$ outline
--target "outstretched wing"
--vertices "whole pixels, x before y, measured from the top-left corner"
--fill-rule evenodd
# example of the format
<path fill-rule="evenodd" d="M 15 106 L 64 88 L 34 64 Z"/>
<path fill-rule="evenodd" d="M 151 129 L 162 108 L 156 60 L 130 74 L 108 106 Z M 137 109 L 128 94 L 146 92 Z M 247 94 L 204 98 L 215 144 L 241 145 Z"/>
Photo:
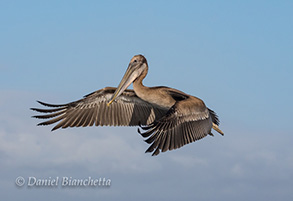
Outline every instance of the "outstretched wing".
<path fill-rule="evenodd" d="M 208 134 L 212 135 L 211 130 L 213 125 L 213 121 L 218 123 L 214 111 L 211 115 L 210 111 L 200 99 L 194 97 L 190 97 L 184 100 L 177 101 L 161 119 L 157 119 L 151 124 L 147 126 L 141 128 L 146 130 L 143 134 L 139 129 L 139 133 L 144 137 L 149 137 L 145 141 L 152 145 L 145 152 L 153 152 L 152 156 L 153 155 L 158 155 L 160 151 L 164 152 L 168 150 L 171 150 L 179 148 L 186 144 L 193 142 L 202 138 L 208 135 Z"/>
<path fill-rule="evenodd" d="M 41 104 L 48 107 L 52 107 L 49 109 L 30 108 L 33 110 L 42 113 L 50 113 L 46 114 L 32 116 L 40 119 L 50 119 L 37 125 L 48 125 L 59 122 L 51 131 L 61 128 L 87 126 L 101 126 L 105 125 L 110 126 L 124 126 L 147 125 L 151 123 L 155 120 L 164 116 L 167 110 L 150 104 L 137 97 L 133 90 L 126 90 L 109 106 L 106 105 L 111 98 L 116 89 L 116 88 L 108 87 L 94 92 L 77 101 L 66 104 L 58 105 L 49 104 L 38 101 Z"/>

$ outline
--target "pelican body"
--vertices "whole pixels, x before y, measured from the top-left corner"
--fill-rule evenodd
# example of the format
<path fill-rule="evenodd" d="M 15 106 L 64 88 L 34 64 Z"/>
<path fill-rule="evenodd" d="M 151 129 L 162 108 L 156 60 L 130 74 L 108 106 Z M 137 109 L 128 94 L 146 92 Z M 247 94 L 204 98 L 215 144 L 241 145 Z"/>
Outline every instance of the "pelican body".
<path fill-rule="evenodd" d="M 142 82 L 148 72 L 148 64 L 146 58 L 142 55 L 137 55 L 132 58 L 124 75 L 120 83 L 117 88 L 109 87 L 104 88 L 87 95 L 82 99 L 66 104 L 58 105 L 45 103 L 38 101 L 42 105 L 52 108 L 46 109 L 30 108 L 35 111 L 48 114 L 37 115 L 32 117 L 48 120 L 37 125 L 48 125 L 57 123 L 51 131 L 61 128 L 73 127 L 100 126 L 138 126 L 145 131 L 137 130 L 146 139 L 145 141 L 150 145 L 146 152 L 153 152 L 153 155 L 157 155 L 162 152 L 179 148 L 186 144 L 196 141 L 208 135 L 213 136 L 212 129 L 223 135 L 224 134 L 219 128 L 219 119 L 215 112 L 206 107 L 205 103 L 200 99 L 175 89 L 167 87 L 145 87 Z M 132 82 L 133 84 L 133 90 L 127 89 Z"/>

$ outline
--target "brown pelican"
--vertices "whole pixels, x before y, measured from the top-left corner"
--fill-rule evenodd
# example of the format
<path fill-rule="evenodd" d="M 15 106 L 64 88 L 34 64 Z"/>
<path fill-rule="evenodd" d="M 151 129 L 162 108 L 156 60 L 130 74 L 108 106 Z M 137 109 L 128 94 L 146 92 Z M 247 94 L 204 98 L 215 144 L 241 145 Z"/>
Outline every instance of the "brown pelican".
<path fill-rule="evenodd" d="M 147 140 L 145 140 L 150 146 L 145 152 L 153 152 L 153 155 L 157 155 L 162 152 L 179 148 L 186 144 L 196 141 L 208 135 L 214 136 L 211 132 L 212 128 L 221 134 L 225 134 L 218 128 L 219 122 L 218 117 L 215 112 L 206 107 L 205 103 L 200 99 L 175 89 L 167 87 L 146 87 L 141 83 L 146 76 L 148 71 L 148 66 L 146 58 L 141 55 L 136 55 L 131 60 L 125 74 L 117 88 L 107 87 L 86 95 L 83 99 L 65 104 L 58 105 L 45 103 L 38 101 L 42 105 L 52 108 L 46 109 L 31 108 L 32 110 L 43 113 L 48 113 L 50 114 L 37 115 L 32 117 L 43 119 L 51 119 L 37 125 L 48 125 L 59 122 L 51 131 L 61 128 L 87 126 L 101 126 L 105 125 L 110 126 L 139 126 L 146 131 L 142 132 L 139 128 L 138 131 Z M 133 82 L 133 90 L 126 89 Z"/>

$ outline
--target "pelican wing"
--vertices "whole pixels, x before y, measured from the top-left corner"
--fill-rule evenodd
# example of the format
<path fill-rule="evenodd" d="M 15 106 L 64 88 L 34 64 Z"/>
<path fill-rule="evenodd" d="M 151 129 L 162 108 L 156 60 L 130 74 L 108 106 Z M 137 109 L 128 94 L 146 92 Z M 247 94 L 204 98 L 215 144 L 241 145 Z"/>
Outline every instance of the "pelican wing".
<path fill-rule="evenodd" d="M 49 109 L 45 109 L 31 108 L 32 110 L 43 113 L 47 113 L 49 114 L 37 115 L 32 117 L 43 119 L 50 119 L 37 125 L 48 125 L 59 122 L 51 131 L 61 128 L 87 126 L 101 126 L 105 125 L 110 126 L 124 126 L 147 125 L 153 122 L 155 119 L 160 118 L 167 112 L 167 110 L 153 105 L 137 97 L 133 90 L 126 90 L 109 106 L 106 105 L 111 98 L 116 89 L 117 88 L 107 87 L 106 88 L 99 90 L 87 95 L 82 99 L 67 104 L 57 105 L 49 104 L 38 101 L 41 104 L 48 107 L 52 107 Z"/>
<path fill-rule="evenodd" d="M 160 119 L 156 120 L 151 124 L 147 126 L 141 128 L 147 131 L 143 132 L 138 132 L 144 137 L 149 137 L 145 141 L 152 145 L 145 152 L 153 152 L 153 155 L 158 155 L 160 151 L 164 152 L 168 150 L 171 150 L 179 148 L 186 144 L 193 142 L 202 138 L 208 135 L 208 134 L 212 135 L 211 131 L 213 124 L 212 120 L 216 117 L 215 112 L 211 113 L 210 111 L 201 100 L 194 97 L 189 98 L 181 101 L 177 101 L 164 116 Z"/>

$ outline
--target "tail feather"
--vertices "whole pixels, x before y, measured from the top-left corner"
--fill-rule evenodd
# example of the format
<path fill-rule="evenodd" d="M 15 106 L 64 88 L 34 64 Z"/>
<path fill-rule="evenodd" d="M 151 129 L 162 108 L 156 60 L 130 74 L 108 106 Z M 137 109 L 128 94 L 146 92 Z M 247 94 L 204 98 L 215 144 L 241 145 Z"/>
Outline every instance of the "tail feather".
<path fill-rule="evenodd" d="M 215 130 L 222 135 L 224 135 L 223 131 L 218 127 L 219 126 L 214 123 L 213 124 L 213 129 Z"/>

